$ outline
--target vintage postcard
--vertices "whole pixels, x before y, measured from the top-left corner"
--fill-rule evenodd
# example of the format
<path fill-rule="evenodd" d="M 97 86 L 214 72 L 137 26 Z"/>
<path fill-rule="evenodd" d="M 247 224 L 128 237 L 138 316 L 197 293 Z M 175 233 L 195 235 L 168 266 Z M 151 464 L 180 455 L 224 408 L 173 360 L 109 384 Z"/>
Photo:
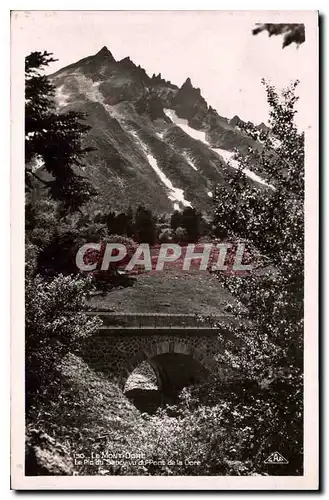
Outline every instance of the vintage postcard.
<path fill-rule="evenodd" d="M 208 490 L 318 490 L 318 63 L 318 12 L 307 11 L 11 11 L 12 214 L 12 414 L 12 489 Z"/>

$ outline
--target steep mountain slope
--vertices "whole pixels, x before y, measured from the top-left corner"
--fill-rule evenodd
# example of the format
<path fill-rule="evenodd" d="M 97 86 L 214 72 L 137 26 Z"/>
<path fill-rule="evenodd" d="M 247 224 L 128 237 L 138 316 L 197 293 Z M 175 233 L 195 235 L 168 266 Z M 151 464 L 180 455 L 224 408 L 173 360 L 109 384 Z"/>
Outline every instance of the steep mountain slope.
<path fill-rule="evenodd" d="M 181 88 L 163 79 L 160 75 L 149 77 L 143 68 L 134 64 L 129 57 L 117 62 L 108 49 L 104 47 L 96 55 L 87 57 L 60 70 L 50 77 L 56 88 L 56 99 L 59 110 L 67 111 L 71 109 L 84 112 L 91 127 L 86 139 L 87 144 L 96 148 L 87 156 L 85 173 L 92 181 L 99 193 L 95 203 L 103 207 L 121 209 L 140 204 L 146 205 L 159 212 L 170 212 L 174 209 L 190 206 L 206 211 L 211 208 L 213 191 L 218 183 L 225 184 L 234 173 L 237 165 L 233 161 L 231 165 L 226 164 L 233 154 L 233 149 L 238 148 L 243 154 L 254 142 L 239 129 L 237 116 L 231 121 L 222 117 L 206 103 L 199 89 L 194 88 L 189 77 Z M 265 183 L 258 177 L 251 175 L 251 182 Z"/>

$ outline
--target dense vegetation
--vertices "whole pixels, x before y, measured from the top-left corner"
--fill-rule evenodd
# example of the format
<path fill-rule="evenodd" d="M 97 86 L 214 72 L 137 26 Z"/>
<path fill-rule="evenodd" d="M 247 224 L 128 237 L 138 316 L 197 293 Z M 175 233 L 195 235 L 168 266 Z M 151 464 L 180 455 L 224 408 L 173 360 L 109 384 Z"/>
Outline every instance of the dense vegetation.
<path fill-rule="evenodd" d="M 83 123 L 84 114 L 71 111 L 66 113 L 56 113 L 54 96 L 55 89 L 43 72 L 44 68 L 54 61 L 52 55 L 48 53 L 33 52 L 25 59 L 25 161 L 26 187 L 28 191 L 33 190 L 33 182 L 35 178 L 40 182 L 40 178 L 36 172 L 37 167 L 41 165 L 51 179 L 41 181 L 47 187 L 53 199 L 59 200 L 63 213 L 70 211 L 75 211 L 88 201 L 95 192 L 91 185 L 81 173 L 82 159 L 91 149 L 83 146 L 82 138 L 90 127 Z"/>
<path fill-rule="evenodd" d="M 218 274 L 218 280 L 248 309 L 247 317 L 254 325 L 246 331 L 242 320 L 240 330 L 233 332 L 244 341 L 238 348 L 231 343 L 223 357 L 245 372 L 247 377 L 259 381 L 259 385 L 271 391 L 271 403 L 280 409 L 281 419 L 268 421 L 270 438 L 266 439 L 264 445 L 271 439 L 279 449 L 293 448 L 294 463 L 298 463 L 297 471 L 301 474 L 303 446 L 303 324 L 304 312 L 303 303 L 304 267 L 304 134 L 298 132 L 294 122 L 297 82 L 288 87 L 280 97 L 273 87 L 264 83 L 270 108 L 271 131 L 261 136 L 264 147 L 261 153 L 251 149 L 245 157 L 237 155 L 241 168 L 231 185 L 232 191 L 229 195 L 220 188 L 216 194 L 216 218 L 219 225 L 224 226 L 228 233 L 247 238 L 268 258 L 269 266 L 261 273 L 255 273 L 246 279 Z M 263 195 L 259 189 L 246 183 L 241 170 L 251 165 L 257 165 L 263 176 L 272 187 L 271 194 Z M 259 131 L 250 129 L 249 133 L 260 135 Z M 284 430 L 289 421 L 289 433 Z M 242 318 L 246 321 L 245 311 Z M 234 312 L 239 316 L 239 309 Z"/>
<path fill-rule="evenodd" d="M 119 213 L 107 209 L 103 212 L 90 213 L 88 203 L 94 191 L 79 170 L 88 149 L 82 145 L 87 128 L 83 123 L 83 116 L 72 112 L 57 114 L 53 97 L 53 88 L 39 70 L 53 60 L 50 54 L 33 53 L 27 58 L 26 75 L 26 360 L 27 474 L 113 474 L 200 475 L 302 474 L 303 252 L 303 189 L 304 139 L 294 126 L 295 85 L 286 90 L 281 98 L 271 86 L 266 85 L 271 121 L 270 131 L 246 130 L 263 143 L 262 151 L 250 149 L 246 156 L 237 155 L 241 168 L 227 186 L 219 188 L 214 199 L 215 217 L 205 216 L 191 208 L 171 214 L 154 214 L 145 206 Z M 213 379 L 211 385 L 184 390 L 175 406 L 160 409 L 156 415 L 142 415 L 128 403 L 115 383 L 92 371 L 80 357 L 85 340 L 97 330 L 98 323 L 84 314 L 87 301 L 98 282 L 99 274 L 90 279 L 78 274 L 74 261 L 77 249 L 85 242 L 110 241 L 119 238 L 132 245 L 138 242 L 153 243 L 175 241 L 183 243 L 220 235 L 224 238 L 244 238 L 260 251 L 268 265 L 264 271 L 244 278 L 219 274 L 217 279 L 245 306 L 239 328 L 233 333 L 241 339 L 238 348 L 229 342 L 221 360 L 241 370 L 247 383 L 224 388 Z M 131 462 L 100 468 L 90 464 L 75 464 L 73 457 L 82 453 L 99 452 L 123 453 L 144 454 L 153 463 L 140 465 Z M 257 169 L 273 188 L 262 190 L 246 181 L 242 168 Z M 284 469 L 263 463 L 272 451 L 280 451 L 290 462 Z M 36 201 L 33 194 L 40 182 L 47 187 L 44 195 Z M 50 176 L 39 179 L 38 160 Z M 252 325 L 246 329 L 246 308 Z M 109 284 L 113 286 L 115 273 L 109 273 Z M 238 306 L 234 313 L 239 317 L 242 308 Z M 200 321 L 214 321 L 203 317 Z"/>
<path fill-rule="evenodd" d="M 83 116 L 73 112 L 61 115 L 56 112 L 54 98 L 54 89 L 48 79 L 42 73 L 43 68 L 55 59 L 48 53 L 33 52 L 26 58 L 25 67 L 26 84 L 25 91 L 25 152 L 26 220 L 26 385 L 26 413 L 28 421 L 36 407 L 58 396 L 60 392 L 60 374 L 57 368 L 62 358 L 72 349 L 79 349 L 79 342 L 97 328 L 97 322 L 89 319 L 83 314 L 84 304 L 92 289 L 91 280 L 81 277 L 65 277 L 60 271 L 60 257 L 58 264 L 53 254 L 53 260 L 59 268 L 49 281 L 46 272 L 40 273 L 40 264 L 45 251 L 51 246 L 58 235 L 57 226 L 67 224 L 67 217 L 63 214 L 75 212 L 90 199 L 93 191 L 90 185 L 74 167 L 81 166 L 81 161 L 88 148 L 82 147 L 82 140 L 87 128 L 81 121 Z M 39 183 L 45 186 L 50 197 L 42 206 L 36 204 L 34 195 Z M 39 163 L 50 176 L 47 181 L 40 177 L 38 169 Z"/>

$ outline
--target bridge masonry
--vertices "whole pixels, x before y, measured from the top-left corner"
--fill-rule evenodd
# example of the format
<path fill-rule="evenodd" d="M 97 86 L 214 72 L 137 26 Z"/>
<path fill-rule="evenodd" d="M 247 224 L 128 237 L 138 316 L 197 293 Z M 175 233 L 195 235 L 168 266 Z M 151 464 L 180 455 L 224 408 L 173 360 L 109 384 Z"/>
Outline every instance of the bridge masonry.
<path fill-rule="evenodd" d="M 143 361 L 148 361 L 153 368 L 156 375 L 159 390 L 164 393 L 171 393 L 179 390 L 186 386 L 216 375 L 224 384 L 241 378 L 241 374 L 231 367 L 217 361 L 218 353 L 225 351 L 225 342 L 218 340 L 218 328 L 212 328 L 199 323 L 195 315 L 147 314 L 122 314 L 96 311 L 89 314 L 99 316 L 103 321 L 103 325 L 99 330 L 98 334 L 91 339 L 86 350 L 89 364 L 95 369 L 117 379 L 123 389 L 129 376 Z M 228 340 L 230 335 L 225 329 L 225 324 L 234 321 L 234 318 L 222 315 L 219 319 L 222 331 Z"/>

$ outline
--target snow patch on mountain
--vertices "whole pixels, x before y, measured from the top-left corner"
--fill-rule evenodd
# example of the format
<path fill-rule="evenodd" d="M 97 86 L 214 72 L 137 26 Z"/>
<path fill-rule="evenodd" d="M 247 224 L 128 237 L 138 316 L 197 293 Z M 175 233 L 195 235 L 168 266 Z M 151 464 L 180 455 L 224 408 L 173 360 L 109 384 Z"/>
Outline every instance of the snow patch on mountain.
<path fill-rule="evenodd" d="M 210 144 L 206 139 L 206 134 L 205 132 L 194 129 L 188 125 L 188 121 L 184 119 L 178 117 L 174 110 L 168 109 L 164 109 L 164 113 L 168 116 L 175 125 L 179 126 L 182 130 L 193 138 L 202 142 L 209 147 L 216 153 L 223 158 L 225 162 L 230 164 L 234 168 L 238 169 L 239 165 L 238 161 L 234 160 L 234 152 L 233 152 L 218 148 L 212 148 Z M 271 190 L 275 188 L 271 185 L 267 184 L 262 178 L 247 168 L 243 169 L 243 173 L 248 177 L 254 181 L 271 188 Z"/>
<path fill-rule="evenodd" d="M 182 152 L 182 154 L 190 166 L 196 171 L 198 170 L 186 152 Z"/>
<path fill-rule="evenodd" d="M 182 130 L 192 137 L 193 139 L 198 140 L 209 146 L 209 144 L 206 140 L 205 136 L 206 136 L 205 132 L 194 129 L 188 125 L 188 121 L 185 119 L 179 118 L 175 112 L 176 111 L 166 108 L 168 109 L 164 109 L 164 113 L 170 118 L 172 122 L 179 126 Z"/>
<path fill-rule="evenodd" d="M 145 144 L 140 139 L 135 131 L 130 130 L 129 132 L 135 137 L 143 149 L 149 163 L 169 192 L 168 195 L 168 199 L 174 202 L 174 209 L 179 211 L 180 204 L 185 207 L 192 207 L 191 203 L 184 198 L 184 190 L 175 187 L 167 176 L 162 171 L 159 167 L 156 160 L 153 155 L 150 154 Z M 113 117 L 117 119 L 122 126 L 124 126 L 121 115 L 116 111 L 115 106 L 112 106 L 105 104 L 103 95 L 100 92 L 98 88 L 100 82 L 95 82 L 81 74 L 82 78 L 79 78 L 79 90 L 83 92 L 89 100 L 102 104 L 108 113 Z M 158 133 L 159 137 L 160 133 Z"/>
<path fill-rule="evenodd" d="M 158 166 L 156 158 L 149 152 L 147 147 L 140 139 L 136 131 L 129 131 L 137 140 L 141 146 L 146 156 L 149 163 L 162 182 L 168 190 L 168 199 L 174 203 L 174 209 L 179 211 L 180 204 L 185 207 L 192 207 L 191 203 L 185 199 L 184 190 L 175 187 L 170 180 Z"/>
<path fill-rule="evenodd" d="M 222 157 L 226 163 L 229 163 L 229 165 L 237 169 L 239 168 L 239 163 L 238 161 L 234 159 L 234 152 L 230 152 L 226 150 L 218 148 L 212 148 L 213 150 L 214 151 Z M 251 179 L 272 189 L 274 189 L 275 188 L 271 185 L 267 184 L 262 178 L 250 170 L 244 167 L 243 172 L 243 173 Z"/>
<path fill-rule="evenodd" d="M 170 180 L 161 170 L 158 166 L 156 159 L 152 155 L 148 153 L 147 158 L 150 164 L 159 177 L 163 184 L 168 188 L 169 192 L 168 197 L 171 201 L 181 203 L 185 207 L 192 207 L 191 203 L 185 199 L 183 189 L 175 188 Z M 174 207 L 176 210 L 179 205 L 176 203 L 174 203 Z"/>
<path fill-rule="evenodd" d="M 219 148 L 212 148 L 212 150 L 222 157 L 226 163 L 230 162 L 229 163 L 232 167 L 237 168 L 239 167 L 239 163 L 234 158 L 235 153 Z"/>
<path fill-rule="evenodd" d="M 69 96 L 64 93 L 63 88 L 64 90 L 64 85 L 62 85 L 56 89 L 56 100 L 57 104 L 59 107 L 63 107 L 67 105 L 69 97 Z"/>

